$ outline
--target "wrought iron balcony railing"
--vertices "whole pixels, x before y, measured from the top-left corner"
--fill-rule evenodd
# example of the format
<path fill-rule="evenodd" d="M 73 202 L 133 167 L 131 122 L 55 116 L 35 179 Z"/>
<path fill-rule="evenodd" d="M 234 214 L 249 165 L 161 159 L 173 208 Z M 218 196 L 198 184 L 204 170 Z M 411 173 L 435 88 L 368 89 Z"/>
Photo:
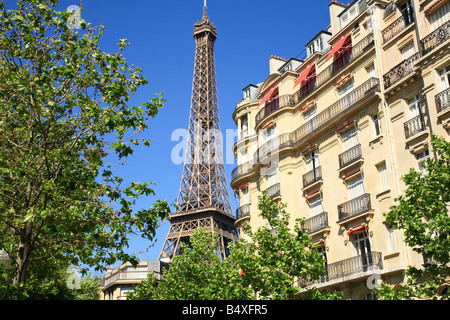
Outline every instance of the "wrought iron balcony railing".
<path fill-rule="evenodd" d="M 449 39 L 450 39 L 450 20 L 439 27 L 427 36 L 420 41 L 420 48 L 422 56 L 426 55 L 439 45 L 445 42 Z"/>
<path fill-rule="evenodd" d="M 403 79 L 414 71 L 414 62 L 420 58 L 420 54 L 421 53 L 417 52 L 409 58 L 403 61 L 399 64 L 393 68 L 387 73 L 383 76 L 384 84 L 385 89 L 387 89 L 396 83 Z"/>
<path fill-rule="evenodd" d="M 344 111 L 365 98 L 371 94 L 380 90 L 379 79 L 375 78 L 371 78 L 360 86 L 356 88 L 345 96 L 324 110 L 294 131 L 288 134 L 284 134 L 265 143 L 254 153 L 254 164 L 258 163 L 265 156 L 277 151 L 281 148 L 298 143 L 306 136 L 325 124 L 329 121 L 338 116 Z"/>
<path fill-rule="evenodd" d="M 362 144 L 358 144 L 353 147 L 348 150 L 347 150 L 339 155 L 339 168 L 341 169 L 352 163 L 353 163 L 362 158 L 361 145 Z"/>
<path fill-rule="evenodd" d="M 312 233 L 321 229 L 328 227 L 328 213 L 324 212 L 305 220 L 302 224 L 301 227 L 303 231 L 311 234 Z"/>
<path fill-rule="evenodd" d="M 297 282 L 299 286 L 303 286 L 310 285 L 316 283 L 325 283 L 329 281 L 350 276 L 356 274 L 363 272 L 367 272 L 373 270 L 383 270 L 382 256 L 381 252 L 370 251 L 370 252 L 359 255 L 332 263 L 327 264 L 325 260 L 325 275 L 320 277 L 318 280 L 314 281 L 305 280 L 300 278 Z"/>
<path fill-rule="evenodd" d="M 355 216 L 372 209 L 371 206 L 370 194 L 366 193 L 342 204 L 338 205 L 338 213 L 339 221 Z"/>
<path fill-rule="evenodd" d="M 370 46 L 374 44 L 374 36 L 372 32 L 355 45 L 349 50 L 345 53 L 341 55 L 339 59 L 335 60 L 332 64 L 322 71 L 317 74 L 316 81 L 317 88 L 327 81 L 339 72 L 345 67 L 366 52 Z"/>
<path fill-rule="evenodd" d="M 365 272 L 375 268 L 373 266 L 377 266 L 379 270 L 383 268 L 382 257 L 382 252 L 376 252 L 373 251 L 333 263 L 327 265 L 327 269 L 326 280 L 332 280 L 340 277 L 344 277 L 361 272 Z"/>
<path fill-rule="evenodd" d="M 316 168 L 303 175 L 303 188 L 305 188 L 313 184 L 318 181 L 322 180 L 322 171 L 321 166 L 320 166 Z"/>
<path fill-rule="evenodd" d="M 437 110 L 438 113 L 450 107 L 450 89 L 448 89 L 444 91 L 439 93 L 435 96 L 435 102 Z"/>
<path fill-rule="evenodd" d="M 407 10 L 404 10 L 401 14 L 401 16 L 392 23 L 389 26 L 382 30 L 382 32 L 383 44 L 389 41 L 390 40 L 402 31 L 408 26 L 412 24 L 415 20 L 415 17 L 411 9 Z"/>
<path fill-rule="evenodd" d="M 258 126 L 258 124 L 270 115 L 279 109 L 286 107 L 293 106 L 293 102 L 292 95 L 283 95 L 267 103 L 266 104 L 257 114 L 255 118 L 255 125 Z"/>
<path fill-rule="evenodd" d="M 236 209 L 236 218 L 237 220 L 245 217 L 250 216 L 250 204 L 246 204 Z"/>
<path fill-rule="evenodd" d="M 404 123 L 405 136 L 406 138 L 407 139 L 412 136 L 420 132 L 425 130 L 426 128 L 423 114 L 421 114 Z"/>
<path fill-rule="evenodd" d="M 315 76 L 310 78 L 310 80 L 302 85 L 302 86 L 297 92 L 293 94 L 293 103 L 296 104 L 301 101 L 301 100 L 326 82 L 343 69 L 348 65 L 359 57 L 368 50 L 370 46 L 374 44 L 374 37 L 373 33 L 371 33 L 355 45 L 344 54 L 342 55 L 329 66 Z"/>
<path fill-rule="evenodd" d="M 267 189 L 267 195 L 270 197 L 275 198 L 280 196 L 281 195 L 280 190 L 280 183 L 278 183 L 271 186 Z"/>
<path fill-rule="evenodd" d="M 234 169 L 233 170 L 231 176 L 233 181 L 240 177 L 253 171 L 253 170 L 252 166 L 250 162 L 243 163 L 245 164 L 240 165 Z"/>

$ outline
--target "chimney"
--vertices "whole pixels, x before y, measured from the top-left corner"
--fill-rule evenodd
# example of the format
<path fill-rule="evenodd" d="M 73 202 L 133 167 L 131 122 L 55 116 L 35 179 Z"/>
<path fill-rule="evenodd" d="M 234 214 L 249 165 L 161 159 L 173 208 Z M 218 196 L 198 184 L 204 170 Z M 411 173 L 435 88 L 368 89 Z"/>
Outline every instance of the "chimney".
<path fill-rule="evenodd" d="M 330 4 L 329 3 L 330 18 L 331 26 L 329 30 L 332 34 L 332 36 L 334 36 L 341 30 L 340 25 L 340 20 L 338 16 L 339 14 L 347 8 L 347 6 L 341 3 L 336 0 L 332 0 Z"/>
<path fill-rule="evenodd" d="M 276 73 L 281 66 L 286 63 L 286 59 L 277 56 L 271 55 L 271 56 L 269 59 L 269 63 L 270 75 L 273 75 L 271 74 Z"/>

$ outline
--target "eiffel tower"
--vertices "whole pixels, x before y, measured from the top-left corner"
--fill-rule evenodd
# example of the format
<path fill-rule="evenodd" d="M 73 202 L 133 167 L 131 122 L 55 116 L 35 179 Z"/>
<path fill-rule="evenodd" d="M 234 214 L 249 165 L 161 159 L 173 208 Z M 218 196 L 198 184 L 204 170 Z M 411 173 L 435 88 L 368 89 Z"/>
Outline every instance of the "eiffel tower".
<path fill-rule="evenodd" d="M 210 232 L 218 234 L 218 240 L 216 252 L 223 260 L 228 254 L 228 243 L 237 241 L 238 237 L 234 226 L 235 218 L 231 212 L 224 167 L 219 119 L 214 57 L 214 43 L 217 37 L 216 29 L 207 16 L 206 0 L 203 9 L 203 19 L 195 24 L 193 36 L 196 42 L 196 51 L 187 146 L 181 183 L 177 204 L 177 211 L 169 217 L 171 225 L 159 257 L 159 261 L 171 262 L 175 256 L 181 253 L 180 243 L 185 243 L 189 245 L 191 237 L 197 228 L 203 228 Z"/>

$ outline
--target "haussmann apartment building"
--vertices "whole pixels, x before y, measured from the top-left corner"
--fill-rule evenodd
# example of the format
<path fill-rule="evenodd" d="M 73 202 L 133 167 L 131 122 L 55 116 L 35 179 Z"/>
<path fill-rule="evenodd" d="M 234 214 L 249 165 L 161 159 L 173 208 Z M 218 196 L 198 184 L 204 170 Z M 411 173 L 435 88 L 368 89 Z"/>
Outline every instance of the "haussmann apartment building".
<path fill-rule="evenodd" d="M 243 99 L 238 103 L 232 116 L 238 128 L 238 139 L 233 149 L 238 165 L 232 173 L 231 185 L 239 199 L 236 226 L 243 236 L 241 226 L 247 222 L 255 229 L 264 222 L 258 215 L 257 203 L 262 191 L 267 190 L 269 195 L 286 204 L 292 219 L 304 218 L 303 229 L 307 231 L 324 256 L 327 274 L 312 285 L 322 289 L 337 289 L 343 291 L 345 299 L 376 299 L 367 285 L 367 279 L 374 275 L 380 277 L 383 282 L 394 286 L 403 282 L 402 272 L 410 265 L 420 266 L 424 259 L 404 244 L 402 231 L 394 229 L 386 223 L 383 215 L 406 188 L 401 179 L 411 168 L 423 170 L 423 160 L 433 156 L 430 143 L 432 133 L 449 139 L 450 117 L 450 0 L 417 0 L 395 1 L 359 0 L 346 5 L 334 1 L 329 4 L 330 23 L 307 43 L 303 59 L 286 59 L 276 56 L 269 57 L 269 75 L 263 82 L 246 86 L 243 90 Z"/>

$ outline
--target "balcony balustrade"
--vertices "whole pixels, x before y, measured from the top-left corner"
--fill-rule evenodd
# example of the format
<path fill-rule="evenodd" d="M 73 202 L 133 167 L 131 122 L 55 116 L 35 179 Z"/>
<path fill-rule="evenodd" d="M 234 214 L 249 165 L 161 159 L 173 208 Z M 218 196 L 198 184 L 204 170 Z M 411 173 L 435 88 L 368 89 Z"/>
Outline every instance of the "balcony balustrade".
<path fill-rule="evenodd" d="M 413 10 L 404 10 L 401 14 L 401 16 L 392 23 L 389 26 L 382 30 L 383 45 L 385 43 L 386 43 L 393 38 L 402 31 L 404 30 L 415 21 L 415 17 L 412 11 Z"/>
<path fill-rule="evenodd" d="M 448 89 L 442 92 L 441 92 L 435 96 L 435 102 L 437 110 L 438 113 L 450 107 L 450 89 Z"/>
<path fill-rule="evenodd" d="M 360 86 L 355 89 L 310 120 L 291 133 L 282 135 L 267 142 L 260 147 L 254 154 L 254 162 L 258 163 L 264 156 L 274 152 L 281 148 L 298 143 L 306 136 L 336 117 L 340 115 L 344 111 L 365 98 L 371 94 L 380 90 L 378 78 L 371 78 Z"/>
<path fill-rule="evenodd" d="M 281 195 L 280 190 L 280 183 L 277 183 L 271 186 L 267 189 L 267 195 L 270 197 L 275 198 L 280 196 Z"/>
<path fill-rule="evenodd" d="M 329 66 L 318 74 L 316 78 L 316 87 L 318 87 L 325 83 L 349 64 L 365 53 L 374 42 L 374 37 L 373 33 L 371 33 L 343 54 Z"/>
<path fill-rule="evenodd" d="M 413 73 L 414 69 L 414 62 L 420 58 L 420 54 L 421 53 L 417 52 L 409 58 L 404 60 L 399 64 L 393 68 L 387 73 L 383 76 L 384 84 L 385 89 L 387 89 L 407 76 Z"/>
<path fill-rule="evenodd" d="M 250 204 L 246 204 L 240 207 L 236 210 L 236 220 L 249 216 L 250 216 Z"/>
<path fill-rule="evenodd" d="M 450 20 L 439 27 L 427 36 L 420 41 L 420 48 L 422 56 L 424 56 L 430 52 L 435 48 L 449 39 L 450 39 Z"/>
<path fill-rule="evenodd" d="M 250 162 L 247 162 L 241 165 L 240 165 L 233 170 L 231 175 L 232 179 L 232 181 L 234 181 L 240 177 L 253 171 L 253 170 L 252 166 Z"/>
<path fill-rule="evenodd" d="M 404 123 L 405 136 L 406 138 L 407 139 L 420 132 L 425 130 L 426 128 L 423 114 L 421 114 Z"/>
<path fill-rule="evenodd" d="M 353 163 L 362 158 L 361 145 L 362 144 L 358 144 L 353 147 L 348 150 L 347 150 L 339 155 L 339 168 L 341 169 Z"/>
<path fill-rule="evenodd" d="M 293 95 L 283 95 L 267 103 L 266 104 L 258 113 L 255 118 L 255 125 L 258 126 L 260 122 L 279 109 L 286 107 L 293 106 L 294 102 L 293 98 Z"/>
<path fill-rule="evenodd" d="M 301 226 L 302 230 L 310 234 L 317 231 L 322 229 L 328 227 L 328 212 L 324 212 L 305 220 L 304 221 Z"/>
<path fill-rule="evenodd" d="M 340 221 L 356 216 L 364 212 L 371 210 L 371 205 L 370 194 L 366 193 L 349 201 L 342 204 L 338 205 L 338 216 Z"/>
<path fill-rule="evenodd" d="M 333 263 L 327 265 L 327 273 L 323 280 L 331 280 L 342 277 L 346 277 L 350 275 L 375 269 L 375 265 L 379 270 L 383 268 L 382 257 L 382 253 L 380 252 L 371 251 L 371 252 L 362 254 L 351 258 L 346 259 Z"/>
<path fill-rule="evenodd" d="M 305 188 L 313 184 L 318 181 L 322 180 L 322 171 L 321 166 L 320 166 L 316 168 L 303 175 L 303 188 Z"/>
<path fill-rule="evenodd" d="M 317 281 L 311 281 L 303 279 L 299 279 L 297 283 L 301 286 L 324 283 L 341 278 L 349 277 L 349 276 L 364 272 L 367 272 L 373 270 L 383 270 L 382 254 L 381 252 L 371 251 L 366 253 L 332 263 L 328 264 L 325 261 L 325 275 L 320 277 Z"/>

